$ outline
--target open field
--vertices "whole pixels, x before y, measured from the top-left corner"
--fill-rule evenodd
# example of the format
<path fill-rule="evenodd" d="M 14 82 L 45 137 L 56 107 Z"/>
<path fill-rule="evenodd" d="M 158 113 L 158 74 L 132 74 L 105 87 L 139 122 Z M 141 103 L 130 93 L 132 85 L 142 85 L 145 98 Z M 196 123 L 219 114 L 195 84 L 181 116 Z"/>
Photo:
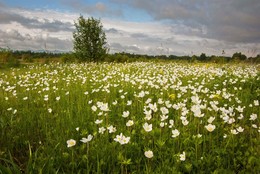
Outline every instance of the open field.
<path fill-rule="evenodd" d="M 6 69 L 0 73 L 0 173 L 166 173 L 252 173 L 259 173 L 260 169 L 260 106 L 260 73 L 256 66 L 250 65 L 241 65 L 191 64 L 167 62 L 147 63 L 140 62 L 119 64 L 110 63 L 66 64 L 31 65 L 21 68 Z"/>

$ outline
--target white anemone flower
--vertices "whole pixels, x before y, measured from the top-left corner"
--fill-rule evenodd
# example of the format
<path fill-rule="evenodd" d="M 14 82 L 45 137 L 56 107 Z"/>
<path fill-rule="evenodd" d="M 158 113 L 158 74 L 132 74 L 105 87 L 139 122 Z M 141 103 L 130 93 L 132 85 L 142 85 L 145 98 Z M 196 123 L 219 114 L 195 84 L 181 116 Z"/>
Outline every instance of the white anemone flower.
<path fill-rule="evenodd" d="M 130 112 L 128 111 L 124 111 L 122 117 L 126 118 L 127 117 L 129 116 Z"/>
<path fill-rule="evenodd" d="M 215 119 L 215 117 L 211 117 L 207 120 L 210 125 Z"/>
<path fill-rule="evenodd" d="M 147 151 L 145 151 L 144 154 L 147 158 L 151 158 L 155 155 L 153 155 L 153 151 L 149 150 Z"/>
<path fill-rule="evenodd" d="M 148 125 L 150 124 L 146 123 L 143 125 L 144 130 L 147 132 L 148 132 L 152 131 L 152 124 Z"/>
<path fill-rule="evenodd" d="M 186 155 L 184 151 L 181 155 L 180 153 L 180 159 L 181 161 L 185 161 L 186 159 Z"/>
<path fill-rule="evenodd" d="M 93 135 L 89 134 L 87 138 L 83 137 L 80 141 L 84 143 L 87 143 L 91 141 L 93 137 Z"/>
<path fill-rule="evenodd" d="M 249 121 L 250 120 L 252 120 L 253 121 L 257 119 L 257 114 L 251 114 L 250 117 Z"/>
<path fill-rule="evenodd" d="M 126 124 L 127 127 L 129 127 L 133 125 L 134 123 L 134 121 L 133 120 L 129 120 Z"/>
<path fill-rule="evenodd" d="M 204 127 L 210 132 L 214 131 L 216 127 L 215 125 L 209 124 Z"/>
<path fill-rule="evenodd" d="M 174 138 L 180 135 L 180 134 L 179 130 L 175 129 L 176 130 L 172 130 L 172 137 Z"/>
<path fill-rule="evenodd" d="M 73 139 L 69 139 L 71 140 L 67 140 L 67 145 L 68 149 L 70 147 L 72 147 L 76 145 L 76 141 Z"/>
<path fill-rule="evenodd" d="M 95 124 L 100 124 L 104 121 L 102 120 L 98 120 L 98 118 L 95 122 Z"/>

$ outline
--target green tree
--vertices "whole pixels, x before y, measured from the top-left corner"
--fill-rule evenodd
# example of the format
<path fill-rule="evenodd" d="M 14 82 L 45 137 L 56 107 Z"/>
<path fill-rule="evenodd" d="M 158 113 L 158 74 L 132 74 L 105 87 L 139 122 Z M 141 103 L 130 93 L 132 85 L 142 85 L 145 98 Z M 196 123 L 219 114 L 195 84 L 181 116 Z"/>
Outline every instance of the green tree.
<path fill-rule="evenodd" d="M 207 59 L 207 57 L 205 53 L 202 53 L 198 58 L 199 61 L 206 61 Z"/>
<path fill-rule="evenodd" d="M 233 54 L 232 59 L 235 60 L 246 60 L 247 58 L 248 57 L 240 52 L 239 53 L 237 52 Z"/>
<path fill-rule="evenodd" d="M 103 27 L 100 21 L 101 20 L 94 19 L 93 17 L 86 19 L 82 16 L 80 16 L 75 24 L 76 29 L 73 33 L 74 43 L 74 49 L 76 57 L 79 61 L 96 61 L 94 62 L 102 61 L 107 53 L 108 49 L 106 47 L 106 36 L 104 30 L 103 32 Z"/>

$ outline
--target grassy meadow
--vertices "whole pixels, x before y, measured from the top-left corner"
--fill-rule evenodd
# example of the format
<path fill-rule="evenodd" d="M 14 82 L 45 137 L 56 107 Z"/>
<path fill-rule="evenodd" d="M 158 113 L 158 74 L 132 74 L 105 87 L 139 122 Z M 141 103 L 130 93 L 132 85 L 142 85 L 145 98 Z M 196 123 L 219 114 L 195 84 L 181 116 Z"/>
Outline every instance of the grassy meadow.
<path fill-rule="evenodd" d="M 134 173 L 209 173 L 220 174 L 246 173 L 255 174 L 260 172 L 260 76 L 259 67 L 254 65 L 210 64 L 196 64 L 165 62 L 137 62 L 133 63 L 105 63 L 67 64 L 53 63 L 41 65 L 28 65 L 24 67 L 0 70 L 0 173 L 44 173 Z"/>

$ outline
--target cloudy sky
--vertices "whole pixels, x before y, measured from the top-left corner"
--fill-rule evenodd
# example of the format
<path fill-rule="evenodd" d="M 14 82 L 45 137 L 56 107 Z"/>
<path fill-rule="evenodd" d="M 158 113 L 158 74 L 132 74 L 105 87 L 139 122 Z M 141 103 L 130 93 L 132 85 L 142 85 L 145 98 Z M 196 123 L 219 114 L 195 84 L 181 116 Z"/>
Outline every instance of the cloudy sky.
<path fill-rule="evenodd" d="M 221 55 L 223 49 L 226 55 L 231 55 L 235 52 L 241 52 L 249 56 L 255 56 L 260 53 L 260 0 L 55 0 L 0 0 L 0 47 L 18 50 L 44 50 L 45 48 L 50 51 L 58 50 L 61 51 L 73 51 L 73 39 L 72 34 L 74 30 L 74 23 L 81 13 L 86 18 L 92 16 L 96 18 L 100 18 L 107 36 L 107 40 L 111 52 L 119 52 L 123 51 L 133 53 L 155 55 L 163 54 L 168 55 L 172 54 L 177 55 L 189 55 L 205 53 L 208 55 Z"/>

